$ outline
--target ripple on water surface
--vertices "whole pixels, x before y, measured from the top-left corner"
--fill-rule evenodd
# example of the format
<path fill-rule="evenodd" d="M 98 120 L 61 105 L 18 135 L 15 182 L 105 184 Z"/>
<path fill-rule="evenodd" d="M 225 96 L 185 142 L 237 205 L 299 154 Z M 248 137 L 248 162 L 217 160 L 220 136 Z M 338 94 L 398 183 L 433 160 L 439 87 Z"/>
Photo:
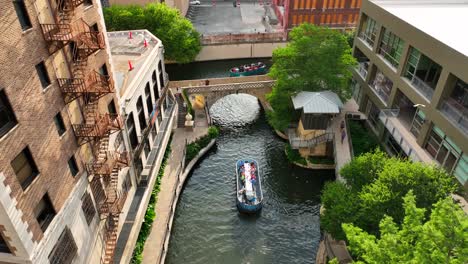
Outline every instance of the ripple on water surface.
<path fill-rule="evenodd" d="M 168 263 L 289 263 L 313 263 L 320 236 L 318 211 L 320 191 L 325 181 L 334 179 L 333 172 L 325 171 L 309 171 L 295 167 L 287 163 L 284 152 L 284 142 L 274 135 L 268 125 L 255 97 L 247 95 L 231 95 L 223 98 L 213 105 L 210 111 L 214 120 L 222 129 L 216 148 L 196 167 L 187 182 L 176 211 L 172 235 L 166 261 Z M 251 157 L 259 161 L 264 197 L 264 208 L 259 216 L 247 216 L 238 214 L 235 203 L 235 161 L 243 157 Z"/>

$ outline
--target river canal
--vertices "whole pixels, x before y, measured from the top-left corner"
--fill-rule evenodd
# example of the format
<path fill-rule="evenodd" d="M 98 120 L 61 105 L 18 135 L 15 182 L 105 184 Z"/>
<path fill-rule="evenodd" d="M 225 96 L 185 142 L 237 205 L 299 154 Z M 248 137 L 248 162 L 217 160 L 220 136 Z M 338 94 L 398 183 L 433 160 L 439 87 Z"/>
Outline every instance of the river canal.
<path fill-rule="evenodd" d="M 248 95 L 231 95 L 223 98 L 213 105 L 210 111 L 216 124 L 221 127 L 222 131 L 215 148 L 201 161 L 187 181 L 176 211 L 166 263 L 174 264 L 199 263 L 207 264 L 216 263 L 230 264 L 249 263 L 314 263 L 320 237 L 319 220 L 319 196 L 325 181 L 334 179 L 334 171 L 310 171 L 288 164 L 284 152 L 284 142 L 275 135 L 267 124 L 264 114 L 255 97 Z M 251 157 L 259 161 L 264 197 L 264 206 L 260 216 L 245 216 L 237 212 L 235 201 L 235 161 L 243 157 Z"/>

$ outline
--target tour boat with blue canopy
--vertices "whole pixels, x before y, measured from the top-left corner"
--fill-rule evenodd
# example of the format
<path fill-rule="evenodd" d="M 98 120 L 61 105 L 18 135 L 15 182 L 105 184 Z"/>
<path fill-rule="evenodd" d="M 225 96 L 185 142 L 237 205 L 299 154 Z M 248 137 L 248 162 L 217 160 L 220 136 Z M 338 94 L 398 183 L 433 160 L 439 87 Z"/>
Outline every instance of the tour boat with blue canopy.
<path fill-rule="evenodd" d="M 266 74 L 267 70 L 266 65 L 262 62 L 256 62 L 258 63 L 254 63 L 237 67 L 231 68 L 230 71 L 230 77 L 246 76 Z"/>
<path fill-rule="evenodd" d="M 242 159 L 237 161 L 236 166 L 236 179 L 237 185 L 236 202 L 238 210 L 243 213 L 254 213 L 259 212 L 262 208 L 263 195 L 261 187 L 261 183 L 259 169 L 258 165 L 256 161 L 252 159 Z"/>

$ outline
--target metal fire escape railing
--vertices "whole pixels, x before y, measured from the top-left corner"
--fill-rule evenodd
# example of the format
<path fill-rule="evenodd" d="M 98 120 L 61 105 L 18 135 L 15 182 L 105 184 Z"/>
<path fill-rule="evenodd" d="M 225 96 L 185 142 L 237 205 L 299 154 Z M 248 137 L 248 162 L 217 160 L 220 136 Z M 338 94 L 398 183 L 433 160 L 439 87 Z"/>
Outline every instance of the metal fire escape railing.
<path fill-rule="evenodd" d="M 94 32 L 88 24 L 82 19 L 74 19 L 74 11 L 79 5 L 83 4 L 84 0 L 59 0 L 48 2 L 53 9 L 53 23 L 42 23 L 41 27 L 45 41 L 49 44 L 49 52 L 54 52 L 69 44 L 71 55 L 69 68 L 71 76 L 63 78 L 56 78 L 64 97 L 64 101 L 68 104 L 77 98 L 82 109 L 83 119 L 82 123 L 72 125 L 79 145 L 90 143 L 93 148 L 94 160 L 86 165 L 89 178 L 93 183 L 104 184 L 104 193 L 101 199 L 96 199 L 98 211 L 102 219 L 105 219 L 105 250 L 103 256 L 103 263 L 112 263 L 118 234 L 119 217 L 126 199 L 127 194 L 119 190 L 119 171 L 124 167 L 129 166 L 130 159 L 127 152 L 111 151 L 109 147 L 109 134 L 120 131 L 123 127 L 123 122 L 119 115 L 107 113 L 103 114 L 99 112 L 99 99 L 106 95 L 115 92 L 111 77 L 102 75 L 88 66 L 88 57 L 97 51 L 105 48 L 104 35 L 100 32 Z"/>
<path fill-rule="evenodd" d="M 316 136 L 312 138 L 303 138 L 298 136 L 295 128 L 289 128 L 288 131 L 288 136 L 290 144 L 292 149 L 307 148 L 311 148 L 316 146 L 322 143 L 333 141 L 334 135 L 333 131 L 326 131 L 322 134 Z"/>

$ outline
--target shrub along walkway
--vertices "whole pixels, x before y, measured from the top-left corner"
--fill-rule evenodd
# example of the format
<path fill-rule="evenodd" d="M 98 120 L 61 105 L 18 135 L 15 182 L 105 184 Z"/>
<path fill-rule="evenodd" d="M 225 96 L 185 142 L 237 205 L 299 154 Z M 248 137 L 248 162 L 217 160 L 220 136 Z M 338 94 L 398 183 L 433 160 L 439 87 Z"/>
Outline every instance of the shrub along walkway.
<path fill-rule="evenodd" d="M 143 259 L 142 263 L 146 264 L 146 263 L 150 264 L 158 263 L 161 256 L 163 246 L 166 236 L 165 237 L 168 221 L 170 218 L 172 202 L 172 198 L 176 187 L 177 177 L 179 170 L 180 164 L 183 158 L 183 153 L 186 138 L 189 143 L 208 133 L 208 127 L 195 127 L 193 131 L 187 131 L 183 128 L 177 128 L 173 136 L 171 146 L 172 150 L 162 178 L 160 190 L 155 208 L 156 216 L 152 226 L 151 232 L 146 241 L 143 252 Z"/>

